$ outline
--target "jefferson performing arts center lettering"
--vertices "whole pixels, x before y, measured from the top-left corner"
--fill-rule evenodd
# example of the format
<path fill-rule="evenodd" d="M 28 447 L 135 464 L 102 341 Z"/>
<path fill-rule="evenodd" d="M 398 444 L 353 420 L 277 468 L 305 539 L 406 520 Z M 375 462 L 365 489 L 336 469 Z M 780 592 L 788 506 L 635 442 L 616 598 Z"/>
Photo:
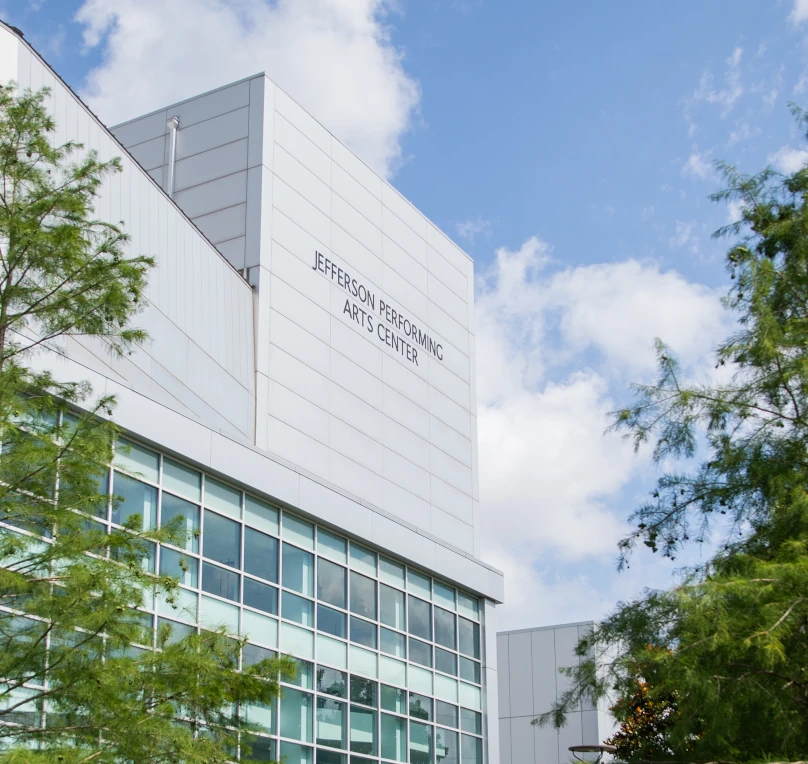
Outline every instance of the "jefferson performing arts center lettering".
<path fill-rule="evenodd" d="M 343 312 L 382 342 L 414 364 L 419 365 L 418 351 L 420 347 L 438 360 L 443 362 L 443 347 L 410 319 L 382 299 L 377 300 L 375 293 L 334 262 L 319 252 L 315 252 L 315 258 L 312 270 L 319 271 L 348 293 Z M 395 328 L 402 336 L 389 327 Z"/>

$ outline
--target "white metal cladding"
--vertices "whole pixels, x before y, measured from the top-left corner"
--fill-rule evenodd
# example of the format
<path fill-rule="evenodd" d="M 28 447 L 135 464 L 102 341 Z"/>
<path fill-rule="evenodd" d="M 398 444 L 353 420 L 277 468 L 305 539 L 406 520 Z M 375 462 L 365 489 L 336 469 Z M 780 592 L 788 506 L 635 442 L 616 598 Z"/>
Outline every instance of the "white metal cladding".
<path fill-rule="evenodd" d="M 476 432 L 475 350 L 473 316 L 473 268 L 471 260 L 420 213 L 263 74 L 168 107 L 113 128 L 115 134 L 159 181 L 165 166 L 165 119 L 179 116 L 175 200 L 236 267 L 246 267 L 258 291 L 256 327 L 256 445 L 278 455 L 358 497 L 477 557 L 480 552 Z"/>
<path fill-rule="evenodd" d="M 251 288 L 204 238 L 65 85 L 30 48 L 4 27 L 0 27 L 1 80 L 16 80 L 20 89 L 50 87 L 49 105 L 57 126 L 54 141 L 60 144 L 72 139 L 97 152 L 102 161 L 119 155 L 124 171 L 109 178 L 102 187 L 96 212 L 101 220 L 120 221 L 131 238 L 127 249 L 134 254 L 151 254 L 157 265 L 150 273 L 146 307 L 134 322 L 148 331 L 151 341 L 127 358 L 114 358 L 98 341 L 70 340 L 64 346 L 70 356 L 82 364 L 184 414 L 222 430 L 252 438 L 254 430 L 253 298 Z"/>

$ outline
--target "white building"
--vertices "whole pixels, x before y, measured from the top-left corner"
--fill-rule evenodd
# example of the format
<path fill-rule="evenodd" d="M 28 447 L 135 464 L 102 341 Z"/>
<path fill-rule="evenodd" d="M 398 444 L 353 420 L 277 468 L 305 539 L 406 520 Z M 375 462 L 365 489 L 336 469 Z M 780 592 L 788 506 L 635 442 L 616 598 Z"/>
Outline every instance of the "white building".
<path fill-rule="evenodd" d="M 550 726 L 540 727 L 531 723 L 537 716 L 549 711 L 568 686 L 569 679 L 558 671 L 562 668 L 578 665 L 579 657 L 574 652 L 579 640 L 592 630 L 594 623 L 590 621 L 497 633 L 500 758 L 501 764 L 565 764 L 574 760 L 568 748 L 575 745 L 602 744 L 614 731 L 614 720 L 604 704 L 600 707 L 585 703 L 569 714 L 565 726 L 557 730 Z"/>
<path fill-rule="evenodd" d="M 123 222 L 133 252 L 155 256 L 146 309 L 136 319 L 152 339 L 132 356 L 116 360 L 96 341 L 66 340 L 63 356 L 45 352 L 36 359 L 64 379 L 90 381 L 96 392 L 116 395 L 115 419 L 135 447 L 112 474 L 113 491 L 154 521 L 180 513 L 202 536 L 185 550 L 192 565 L 183 579 L 183 611 L 156 602 L 152 619 L 186 624 L 223 623 L 253 643 L 244 660 L 270 649 L 294 654 L 304 668 L 296 687 L 287 688 L 278 715 L 263 720 L 268 735 L 256 757 L 285 756 L 289 764 L 360 764 L 375 759 L 422 764 L 480 764 L 499 760 L 494 605 L 503 599 L 503 575 L 482 561 L 477 469 L 473 264 L 465 253 L 263 74 L 159 110 L 111 130 L 102 124 L 16 31 L 0 24 L 0 80 L 35 90 L 47 85 L 59 143 L 76 139 L 105 159 L 120 155 L 124 171 L 105 184 L 98 207 L 100 219 Z M 162 547 L 155 565 L 178 573 L 177 551 Z"/>

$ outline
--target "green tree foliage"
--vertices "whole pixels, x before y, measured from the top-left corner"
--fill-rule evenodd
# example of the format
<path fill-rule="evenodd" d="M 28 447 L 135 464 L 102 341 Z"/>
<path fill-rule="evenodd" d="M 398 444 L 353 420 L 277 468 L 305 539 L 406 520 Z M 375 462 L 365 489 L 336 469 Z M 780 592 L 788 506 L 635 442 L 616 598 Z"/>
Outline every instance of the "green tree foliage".
<path fill-rule="evenodd" d="M 658 345 L 660 376 L 657 385 L 637 386 L 635 404 L 616 414 L 614 427 L 632 438 L 636 447 L 651 443 L 657 464 L 681 464 L 681 470 L 662 475 L 651 498 L 631 516 L 636 528 L 621 544 L 622 564 L 638 543 L 673 559 L 687 542 L 705 540 L 712 531 L 727 532 L 717 554 L 707 564 L 689 572 L 680 585 L 670 591 L 649 591 L 616 609 L 580 647 L 581 665 L 569 671 L 573 686 L 540 722 L 562 723 L 566 711 L 583 696 L 631 698 L 638 679 L 647 682 L 649 703 L 675 697 L 678 709 L 664 735 L 672 759 L 691 761 L 797 759 L 808 754 L 808 375 L 808 168 L 785 177 L 768 168 L 755 176 L 744 176 L 728 165 L 721 165 L 727 188 L 713 196 L 716 201 L 740 201 L 743 219 L 716 234 L 734 238 L 726 259 L 732 285 L 724 305 L 736 321 L 736 330 L 717 349 L 717 366 L 727 382 L 698 384 L 687 380 L 663 344 Z M 808 131 L 808 116 L 795 108 L 801 127 Z"/>
<path fill-rule="evenodd" d="M 240 666 L 241 643 L 218 631 L 180 636 L 163 627 L 154 641 L 139 609 L 157 595 L 171 601 L 177 590 L 176 580 L 150 572 L 149 560 L 158 541 L 183 542 L 178 525 L 155 530 L 138 514 L 130 515 L 122 528 L 106 532 L 88 518 L 122 502 L 107 495 L 105 485 L 117 432 L 108 417 L 115 402 L 108 397 L 92 402 L 87 384 L 60 381 L 31 368 L 36 354 L 46 348 L 57 351 L 67 336 L 90 337 L 119 354 L 145 338 L 130 322 L 142 303 L 151 258 L 125 255 L 126 236 L 119 227 L 93 218 L 101 183 L 120 168 L 118 160 L 101 163 L 93 152 L 83 154 L 78 144 L 52 145 L 54 125 L 45 108 L 47 91 L 16 96 L 12 87 L 0 89 L 0 517 L 0 762 L 214 762 L 227 760 L 239 744 L 245 758 L 256 728 L 244 721 L 249 707 L 271 704 L 279 694 L 278 676 L 293 677 L 296 669 L 290 658 L 275 658 Z"/>

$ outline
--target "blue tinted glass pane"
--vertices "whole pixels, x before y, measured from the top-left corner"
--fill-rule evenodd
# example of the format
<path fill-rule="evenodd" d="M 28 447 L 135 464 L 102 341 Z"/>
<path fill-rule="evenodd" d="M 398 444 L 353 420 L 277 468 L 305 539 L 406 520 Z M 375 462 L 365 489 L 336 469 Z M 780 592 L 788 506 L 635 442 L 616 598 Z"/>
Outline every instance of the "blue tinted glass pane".
<path fill-rule="evenodd" d="M 242 649 L 242 664 L 244 667 L 253 665 L 270 658 L 275 657 L 276 653 L 274 651 L 252 644 L 245 644 Z"/>
<path fill-rule="evenodd" d="M 481 679 L 480 664 L 467 658 L 460 656 L 460 674 L 461 678 L 480 684 Z"/>
<path fill-rule="evenodd" d="M 278 597 L 276 588 L 262 583 L 244 576 L 243 593 L 243 603 L 247 605 L 271 614 L 277 614 L 277 607 Z"/>
<path fill-rule="evenodd" d="M 435 647 L 435 668 L 442 672 L 456 676 L 457 674 L 457 657 L 454 653 Z"/>
<path fill-rule="evenodd" d="M 438 728 L 435 732 L 436 736 L 435 744 L 436 760 L 438 764 L 459 764 L 460 760 L 457 741 L 459 733 Z"/>
<path fill-rule="evenodd" d="M 314 603 L 308 600 L 288 592 L 283 592 L 282 599 L 282 617 L 305 626 L 314 626 Z"/>
<path fill-rule="evenodd" d="M 178 537 L 174 543 L 188 551 L 199 553 L 199 533 L 200 511 L 199 507 L 183 499 L 174 496 L 164 491 L 161 497 L 161 528 L 171 523 L 178 527 Z"/>
<path fill-rule="evenodd" d="M 198 585 L 198 559 L 183 555 L 179 552 L 164 546 L 160 548 L 160 571 L 161 575 L 167 575 L 178 579 L 180 583 L 196 588 Z"/>
<path fill-rule="evenodd" d="M 350 641 L 367 646 L 375 649 L 377 645 L 376 634 L 376 625 L 358 618 L 351 617 L 350 628 Z"/>
<path fill-rule="evenodd" d="M 239 524 L 216 513 L 205 509 L 203 541 L 203 555 L 210 559 L 236 568 L 240 567 L 240 528 Z"/>
<path fill-rule="evenodd" d="M 429 603 L 409 595 L 408 600 L 409 613 L 408 626 L 409 633 L 423 638 L 427 640 L 432 640 L 431 619 L 431 607 Z"/>
<path fill-rule="evenodd" d="M 239 576 L 235 573 L 206 562 L 203 563 L 202 580 L 202 589 L 208 593 L 220 596 L 237 602 L 239 598 Z"/>
<path fill-rule="evenodd" d="M 141 527 L 146 528 L 156 527 L 157 503 L 157 489 L 120 473 L 116 472 L 114 476 L 113 493 L 122 499 L 113 505 L 111 517 L 112 521 L 119 524 L 124 524 L 125 520 L 131 516 L 137 515 L 141 516 Z"/>
<path fill-rule="evenodd" d="M 346 569 L 320 557 L 318 564 L 318 598 L 335 606 L 342 608 L 346 607 Z"/>
<path fill-rule="evenodd" d="M 335 669 L 319 666 L 317 670 L 317 688 L 318 692 L 327 694 L 342 698 L 346 697 L 347 673 Z"/>
<path fill-rule="evenodd" d="M 346 623 L 346 615 L 342 613 L 322 605 L 318 605 L 318 630 L 336 636 L 344 638 L 347 636 Z"/>
<path fill-rule="evenodd" d="M 272 582 L 277 582 L 278 559 L 278 541 L 274 538 L 251 528 L 245 526 L 244 551 L 244 571 Z"/>
<path fill-rule="evenodd" d="M 380 648 L 382 652 L 385 652 L 400 658 L 406 658 L 405 636 L 384 628 L 380 627 Z"/>
<path fill-rule="evenodd" d="M 441 608 L 435 607 L 434 610 L 435 641 L 445 647 L 456 650 L 455 615 Z"/>
<path fill-rule="evenodd" d="M 282 556 L 282 582 L 284 587 L 292 589 L 308 596 L 313 596 L 314 572 L 314 559 L 313 555 L 284 542 Z"/>
<path fill-rule="evenodd" d="M 482 739 L 463 734 L 462 736 L 461 751 L 462 761 L 466 764 L 482 764 Z"/>
<path fill-rule="evenodd" d="M 428 667 L 432 667 L 432 649 L 430 645 L 415 639 L 409 638 L 409 651 L 410 661 Z"/>
<path fill-rule="evenodd" d="M 461 723 L 461 728 L 465 731 L 478 734 L 482 734 L 482 724 L 481 713 L 467 709 L 461 707 L 460 711 Z"/>
<path fill-rule="evenodd" d="M 475 658 L 480 658 L 480 628 L 478 624 L 461 617 L 459 620 L 459 646 L 460 652 Z"/>
<path fill-rule="evenodd" d="M 458 727 L 458 707 L 454 705 L 437 700 L 436 703 L 436 722 L 439 724 L 456 728 Z"/>
<path fill-rule="evenodd" d="M 410 727 L 410 764 L 432 764 L 433 753 L 432 746 L 432 727 L 427 725 L 411 722 Z"/>
<path fill-rule="evenodd" d="M 421 719 L 425 721 L 432 721 L 432 699 L 415 693 L 410 693 L 409 700 L 409 715 L 414 718 Z"/>
<path fill-rule="evenodd" d="M 352 612 L 370 619 L 376 619 L 376 581 L 366 577 L 355 572 L 351 572 L 350 581 L 350 609 Z"/>

